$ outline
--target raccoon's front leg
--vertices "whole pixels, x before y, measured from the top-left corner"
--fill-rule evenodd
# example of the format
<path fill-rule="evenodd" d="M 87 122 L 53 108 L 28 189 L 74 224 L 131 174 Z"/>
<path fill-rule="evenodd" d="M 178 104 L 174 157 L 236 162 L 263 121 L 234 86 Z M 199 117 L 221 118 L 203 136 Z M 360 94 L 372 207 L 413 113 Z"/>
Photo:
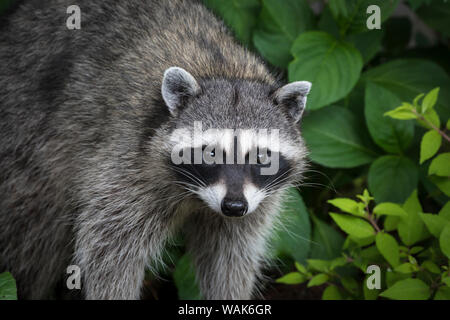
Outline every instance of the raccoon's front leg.
<path fill-rule="evenodd" d="M 211 212 L 204 214 L 195 214 L 187 224 L 186 237 L 188 249 L 193 257 L 196 270 L 197 280 L 202 294 L 205 299 L 251 299 L 254 292 L 256 282 L 264 259 L 265 245 L 270 223 L 268 218 L 254 215 L 238 219 L 231 219 L 216 215 L 211 217 Z"/>
<path fill-rule="evenodd" d="M 112 213 L 107 211 L 102 211 L 88 214 L 88 219 L 84 213 L 84 218 L 79 220 L 76 240 L 75 263 L 81 268 L 82 290 L 86 299 L 139 299 L 144 278 L 146 265 L 150 259 L 158 256 L 168 235 L 168 230 L 157 215 L 143 220 L 138 217 L 139 213 L 128 210 Z"/>

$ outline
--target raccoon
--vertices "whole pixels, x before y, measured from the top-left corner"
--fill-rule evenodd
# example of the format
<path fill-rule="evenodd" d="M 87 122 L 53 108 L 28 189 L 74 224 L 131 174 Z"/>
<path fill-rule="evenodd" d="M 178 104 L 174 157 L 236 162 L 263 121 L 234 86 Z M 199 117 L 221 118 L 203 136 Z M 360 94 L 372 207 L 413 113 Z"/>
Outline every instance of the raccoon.
<path fill-rule="evenodd" d="M 311 84 L 305 80 L 284 85 L 257 56 L 236 42 L 223 22 L 196 0 L 100 1 L 77 0 L 81 13 L 81 29 L 69 30 L 66 25 L 67 9 L 74 1 L 58 0 L 22 0 L 0 23 L 0 271 L 9 270 L 17 280 L 19 297 L 26 299 L 47 299 L 57 284 L 63 281 L 68 265 L 80 267 L 82 297 L 86 299 L 140 299 L 145 270 L 159 260 L 166 241 L 181 231 L 195 265 L 197 281 L 203 297 L 207 299 L 250 299 L 256 293 L 271 232 L 276 222 L 283 194 L 287 188 L 300 180 L 305 169 L 307 152 L 298 126 Z M 200 161 L 174 162 L 181 153 L 185 157 L 200 151 Z M 278 133 L 278 143 L 266 136 L 253 134 L 259 128 Z M 205 158 L 222 155 L 233 163 L 207 162 Z M 198 141 L 192 136 L 197 122 L 201 124 L 202 138 Z M 261 174 L 276 161 L 277 168 L 271 174 Z M 257 155 L 252 162 L 250 154 Z"/>

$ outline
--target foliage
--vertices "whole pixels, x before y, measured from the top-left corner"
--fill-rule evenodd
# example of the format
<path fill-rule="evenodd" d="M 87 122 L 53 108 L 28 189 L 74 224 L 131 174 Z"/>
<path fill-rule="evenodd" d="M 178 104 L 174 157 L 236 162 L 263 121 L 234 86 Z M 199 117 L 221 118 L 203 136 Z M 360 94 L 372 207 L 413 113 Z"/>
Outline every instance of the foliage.
<path fill-rule="evenodd" d="M 17 300 L 17 294 L 16 283 L 12 275 L 8 272 L 4 272 L 0 274 L 0 300 Z"/>

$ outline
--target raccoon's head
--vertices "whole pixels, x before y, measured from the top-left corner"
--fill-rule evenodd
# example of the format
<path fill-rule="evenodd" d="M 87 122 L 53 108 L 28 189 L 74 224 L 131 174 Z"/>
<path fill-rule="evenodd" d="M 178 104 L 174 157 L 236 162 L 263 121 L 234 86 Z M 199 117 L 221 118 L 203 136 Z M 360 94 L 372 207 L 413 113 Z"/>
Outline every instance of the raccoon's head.
<path fill-rule="evenodd" d="M 207 208 L 229 217 L 240 217 L 253 212 L 271 200 L 271 196 L 281 192 L 299 181 L 305 168 L 306 151 L 298 129 L 298 123 L 304 110 L 311 84 L 305 80 L 278 87 L 251 80 L 236 79 L 200 78 L 196 79 L 184 69 L 173 67 L 166 70 L 162 84 L 162 96 L 172 116 L 173 129 L 168 138 L 171 148 L 169 161 L 175 182 L 204 202 Z"/>

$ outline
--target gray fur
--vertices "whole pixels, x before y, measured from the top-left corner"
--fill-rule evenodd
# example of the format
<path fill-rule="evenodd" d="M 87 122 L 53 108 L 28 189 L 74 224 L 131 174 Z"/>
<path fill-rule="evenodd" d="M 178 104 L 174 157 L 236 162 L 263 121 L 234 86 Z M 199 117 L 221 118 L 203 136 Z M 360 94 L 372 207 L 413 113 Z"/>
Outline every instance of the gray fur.
<path fill-rule="evenodd" d="M 268 238 L 277 214 L 283 187 L 265 200 L 256 211 L 240 219 L 228 219 L 206 209 L 194 195 L 183 196 L 184 189 L 175 183 L 174 174 L 167 165 L 172 146 L 166 139 L 174 128 L 192 125 L 193 121 L 202 120 L 205 127 L 240 128 L 281 128 L 282 137 L 296 143 L 299 148 L 292 176 L 285 185 L 299 178 L 304 169 L 306 152 L 297 128 L 283 108 L 274 104 L 272 97 L 279 84 L 257 57 L 236 43 L 223 24 L 197 1 L 170 0 L 126 1 L 77 1 L 82 13 L 81 30 L 68 30 L 65 23 L 66 9 L 74 1 L 56 0 L 28 0 L 0 22 L 0 212 L 0 271 L 9 270 L 17 280 L 19 297 L 30 299 L 45 298 L 64 276 L 67 265 L 75 264 L 81 267 L 83 297 L 90 299 L 139 299 L 145 268 L 158 259 L 167 239 L 180 229 L 185 233 L 188 247 L 194 257 L 198 280 L 203 296 L 208 299 L 251 299 L 261 269 Z M 175 103 L 180 112 L 170 113 L 160 92 L 164 71 L 173 66 L 181 67 L 193 76 L 202 90 L 198 97 Z"/>

